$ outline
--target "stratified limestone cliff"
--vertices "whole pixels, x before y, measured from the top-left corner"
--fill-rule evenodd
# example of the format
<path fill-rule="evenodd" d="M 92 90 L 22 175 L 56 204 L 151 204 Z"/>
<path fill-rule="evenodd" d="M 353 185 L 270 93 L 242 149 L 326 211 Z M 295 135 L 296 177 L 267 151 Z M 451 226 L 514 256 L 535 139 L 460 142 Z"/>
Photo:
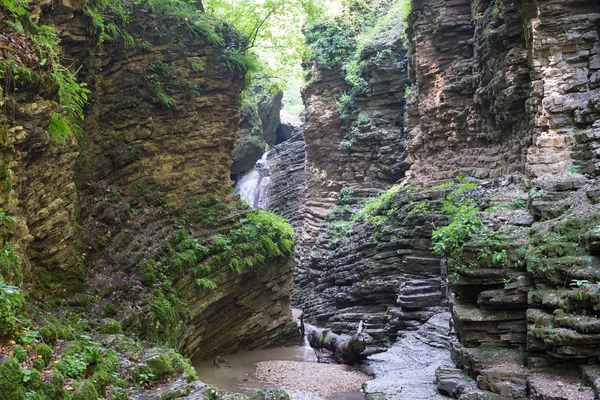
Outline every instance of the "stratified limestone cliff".
<path fill-rule="evenodd" d="M 78 143 L 55 144 L 46 131 L 49 114 L 59 108 L 53 97 L 33 87 L 7 96 L 8 106 L 3 114 L 2 170 L 9 189 L 2 198 L 0 208 L 17 217 L 16 237 L 25 274 L 24 285 L 40 296 L 61 297 L 64 289 L 70 306 L 86 305 L 80 318 L 100 330 L 115 313 L 124 330 L 149 340 L 179 347 L 186 356 L 200 357 L 277 343 L 296 333 L 289 306 L 293 265 L 287 252 L 268 255 L 246 270 L 236 263 L 215 267 L 219 250 L 214 242 L 223 237 L 235 241 L 237 231 L 247 225 L 252 216 L 237 199 L 229 197 L 231 163 L 241 104 L 240 93 L 244 84 L 244 71 L 228 67 L 221 48 L 186 22 L 174 16 L 161 16 L 141 7 L 129 10 L 132 16 L 125 30 L 130 39 L 119 36 L 100 45 L 83 10 L 64 4 L 42 3 L 32 9 L 40 23 L 55 27 L 64 59 L 77 60 L 72 67 L 91 90 L 82 125 L 83 134 Z M 218 32 L 227 43 L 240 40 L 238 33 L 223 25 Z M 199 271 L 200 266 L 212 262 L 213 267 Z M 252 256 L 243 262 L 252 264 Z"/>
<path fill-rule="evenodd" d="M 343 132 L 347 122 L 336 117 L 334 108 L 321 106 L 335 89 L 335 76 L 307 89 L 308 120 L 323 121 L 322 135 L 306 134 L 309 183 L 306 230 L 321 240 L 310 244 L 296 277 L 300 287 L 297 299 L 310 317 L 326 322 L 336 330 L 346 331 L 363 318 L 380 340 L 393 339 L 398 330 L 414 329 L 444 301 L 446 284 L 457 339 L 452 346 L 453 361 L 478 380 L 471 388 L 452 380 L 453 396 L 468 399 L 493 398 L 571 398 L 569 392 L 586 383 L 598 393 L 598 368 L 582 364 L 597 364 L 596 324 L 599 316 L 596 308 L 598 203 L 595 140 L 600 131 L 598 109 L 600 103 L 598 79 L 600 8 L 595 2 L 530 1 L 414 0 L 409 18 L 407 79 L 406 100 L 399 103 L 393 115 L 405 116 L 394 136 L 394 150 L 400 164 L 410 163 L 409 186 L 360 210 L 355 201 L 364 197 L 362 189 L 378 185 L 363 185 L 352 167 L 339 162 L 336 170 L 325 155 L 334 153 L 331 145 L 316 158 L 311 146 Z M 460 257 L 450 257 L 447 263 L 431 253 L 431 232 L 452 220 L 452 209 L 443 206 L 449 202 L 465 202 L 471 197 L 480 226 L 460 247 Z M 542 369 L 570 362 L 586 381 L 554 369 L 566 382 L 563 388 Z M 374 70 L 369 82 L 389 78 L 392 74 Z M 353 186 L 355 200 L 348 202 L 349 191 L 339 191 L 340 186 Z M 461 186 L 466 192 L 462 197 L 450 193 Z M 458 177 L 457 184 L 441 186 Z M 581 396 L 594 396 L 587 388 Z M 319 193 L 314 182 L 323 182 Z M 370 98 L 360 108 L 368 107 Z"/>

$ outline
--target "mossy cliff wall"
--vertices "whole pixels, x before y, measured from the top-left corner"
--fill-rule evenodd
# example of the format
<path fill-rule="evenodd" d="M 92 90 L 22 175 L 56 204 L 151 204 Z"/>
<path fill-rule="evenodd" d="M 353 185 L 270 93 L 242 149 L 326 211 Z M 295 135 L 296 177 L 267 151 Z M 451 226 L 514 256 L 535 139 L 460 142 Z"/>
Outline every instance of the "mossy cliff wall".
<path fill-rule="evenodd" d="M 244 84 L 244 69 L 227 63 L 221 42 L 195 28 L 191 22 L 141 7 L 128 9 L 130 20 L 113 39 L 101 43 L 85 10 L 62 3 L 43 2 L 30 5 L 39 22 L 56 28 L 64 60 L 71 60 L 80 80 L 88 83 L 90 91 L 80 140 L 59 144 L 50 141 L 46 128 L 50 112 L 58 109 L 55 98 L 35 88 L 20 88 L 3 115 L 8 140 L 1 155 L 9 167 L 7 173 L 10 189 L 2 198 L 2 208 L 17 218 L 17 239 L 25 272 L 25 285 L 33 299 L 58 297 L 64 288 L 72 304 L 90 304 L 83 318 L 101 325 L 108 304 L 116 305 L 122 327 L 154 341 L 183 346 L 186 355 L 200 357 L 273 343 L 294 331 L 289 304 L 292 265 L 286 255 L 266 257 L 251 268 L 225 271 L 208 279 L 216 267 L 201 274 L 194 269 L 217 251 L 209 247 L 214 235 L 225 234 L 247 222 L 247 212 L 237 200 L 228 197 L 233 149 L 239 120 L 240 94 Z M 177 259 L 180 252 L 192 250 L 194 259 L 171 271 L 156 262 Z M 240 36 L 230 28 L 206 19 L 225 42 L 236 42 Z M 186 245 L 178 243 L 182 231 L 188 232 Z M 227 324 L 220 313 L 229 309 Z M 205 277 L 206 288 L 195 282 Z M 104 13 L 108 23 L 112 13 Z"/>
<path fill-rule="evenodd" d="M 597 290 L 596 230 L 599 213 L 594 149 L 598 128 L 599 92 L 598 73 L 600 10 L 595 2 L 532 1 L 414 0 L 408 22 L 408 63 L 398 78 L 408 87 L 392 116 L 403 116 L 393 147 L 399 164 L 410 163 L 408 185 L 388 192 L 361 208 L 360 201 L 373 193 L 366 193 L 353 168 L 338 161 L 335 175 L 326 155 L 335 154 L 332 144 L 326 154 L 319 154 L 311 147 L 329 138 L 344 139 L 346 122 L 333 107 L 318 106 L 311 109 L 311 104 L 333 104 L 332 94 L 348 90 L 332 72 L 330 78 L 309 84 L 305 97 L 307 104 L 306 150 L 308 179 L 306 231 L 315 232 L 297 273 L 298 301 L 312 318 L 329 322 L 335 330 L 349 331 L 363 318 L 381 341 L 393 339 L 399 330 L 414 329 L 448 299 L 458 339 L 451 350 L 455 362 L 478 378 L 479 390 L 489 390 L 503 396 L 543 398 L 541 384 L 544 379 L 535 369 L 566 362 L 595 364 L 599 355 L 594 325 L 599 318 L 593 299 Z M 466 217 L 467 207 L 458 213 L 447 203 L 466 205 L 468 197 L 473 200 L 475 232 L 459 243 L 460 254 L 432 254 L 431 233 L 448 223 Z M 388 71 L 373 71 L 369 83 L 392 76 Z M 321 121 L 325 130 L 313 138 L 309 127 Z M 322 194 L 317 194 L 309 182 L 322 182 Z M 463 398 L 488 398 L 489 394 L 476 392 Z M 552 387 L 563 398 L 569 398 L 568 390 Z M 594 368 L 586 367 L 584 372 L 594 382 Z M 464 176 L 451 186 L 441 186 L 460 175 Z M 467 193 L 451 195 L 459 187 Z M 445 231 L 447 240 L 452 240 L 451 231 Z M 354 190 L 339 190 L 348 184 Z"/>

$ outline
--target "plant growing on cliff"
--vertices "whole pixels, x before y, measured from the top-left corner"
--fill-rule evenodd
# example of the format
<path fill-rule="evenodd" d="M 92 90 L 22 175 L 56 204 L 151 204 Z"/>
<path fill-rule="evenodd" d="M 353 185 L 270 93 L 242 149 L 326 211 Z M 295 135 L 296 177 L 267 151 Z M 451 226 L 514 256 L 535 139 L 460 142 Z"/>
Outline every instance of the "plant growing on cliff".
<path fill-rule="evenodd" d="M 433 249 L 434 253 L 447 257 L 449 261 L 455 268 L 460 269 L 461 265 L 462 250 L 462 246 L 478 232 L 482 229 L 483 225 L 477 214 L 479 210 L 474 200 L 470 198 L 464 198 L 463 194 L 475 188 L 476 184 L 466 183 L 460 183 L 462 184 L 449 186 L 454 188 L 445 198 L 443 208 L 445 214 L 450 217 L 451 221 L 448 225 L 435 229 L 432 234 Z"/>
<path fill-rule="evenodd" d="M 19 329 L 21 322 L 18 316 L 21 312 L 24 303 L 23 298 L 17 286 L 6 285 L 0 278 L 0 337 L 10 337 Z"/>
<path fill-rule="evenodd" d="M 272 213 L 254 209 L 248 216 L 246 221 L 235 226 L 226 234 L 220 234 L 212 236 L 211 243 L 207 246 L 208 260 L 200 264 L 194 269 L 199 279 L 207 279 L 208 275 L 224 266 L 239 273 L 246 268 L 260 265 L 271 259 L 290 256 L 293 250 L 295 234 L 290 224 L 284 219 Z M 206 283 L 200 285 L 206 287 Z"/>
<path fill-rule="evenodd" d="M 381 193 L 376 197 L 366 201 L 362 209 L 360 210 L 352 216 L 352 220 L 356 221 L 363 218 L 368 222 L 374 225 L 380 225 L 389 219 L 397 210 L 397 206 L 393 206 L 393 200 L 398 192 L 400 191 L 400 185 L 393 185 L 387 190 Z"/>
<path fill-rule="evenodd" d="M 51 139 L 58 142 L 63 142 L 68 138 L 76 136 L 81 130 L 78 124 L 83 118 L 83 108 L 90 92 L 85 83 L 77 82 L 76 74 L 62 64 L 58 44 L 57 34 L 54 28 L 44 25 L 39 25 L 33 21 L 29 13 L 27 3 L 17 0 L 4 0 L 0 6 L 10 18 L 0 23 L 5 25 L 8 34 L 19 38 L 26 43 L 14 48 L 0 58 L 0 81 L 4 82 L 3 94 L 8 95 L 11 90 L 18 90 L 17 85 L 37 82 L 43 86 L 56 88 L 57 99 L 61 107 L 60 112 L 52 112 L 48 126 L 49 135 Z"/>

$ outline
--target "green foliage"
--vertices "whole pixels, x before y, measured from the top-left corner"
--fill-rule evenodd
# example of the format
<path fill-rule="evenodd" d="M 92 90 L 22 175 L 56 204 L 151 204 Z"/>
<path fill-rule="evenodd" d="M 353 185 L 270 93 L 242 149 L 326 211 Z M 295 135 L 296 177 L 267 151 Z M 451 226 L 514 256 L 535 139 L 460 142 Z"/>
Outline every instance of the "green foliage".
<path fill-rule="evenodd" d="M 264 264 L 267 260 L 292 255 L 295 235 L 293 229 L 286 220 L 272 213 L 261 210 L 255 210 L 248 214 L 247 220 L 235 226 L 225 235 L 220 234 L 212 237 L 211 243 L 208 247 L 208 260 L 198 265 L 195 270 L 197 277 L 202 278 L 214 271 L 220 270 L 224 266 L 239 272 L 246 268 Z"/>
<path fill-rule="evenodd" d="M 66 377 L 77 379 L 83 377 L 88 365 L 85 360 L 84 354 L 80 353 L 69 355 L 64 355 L 56 366 L 58 370 L 65 374 Z"/>
<path fill-rule="evenodd" d="M 14 345 L 11 350 L 13 354 L 13 355 L 20 363 L 25 362 L 28 358 L 27 350 L 21 346 L 19 345 Z"/>
<path fill-rule="evenodd" d="M 317 239 L 318 243 L 326 234 L 331 240 L 331 245 L 337 245 L 346 233 L 352 228 L 353 224 L 351 221 L 343 221 L 335 220 L 327 223 L 324 227 L 321 235 Z"/>
<path fill-rule="evenodd" d="M 112 303 L 109 303 L 104 306 L 104 315 L 108 317 L 111 317 L 117 314 L 118 310 L 116 306 Z"/>
<path fill-rule="evenodd" d="M 508 264 L 508 256 L 506 252 L 506 250 L 503 250 L 499 252 L 494 252 L 491 256 L 491 258 L 493 265 L 499 266 L 503 266 L 507 264 Z"/>
<path fill-rule="evenodd" d="M 49 365 L 52 359 L 53 351 L 51 347 L 45 344 L 41 343 L 34 345 L 34 349 L 36 352 L 39 357 L 40 355 L 43 362 L 45 366 Z"/>
<path fill-rule="evenodd" d="M 350 187 L 343 187 L 340 191 L 339 195 L 338 196 L 338 203 L 343 204 L 352 202 L 354 199 L 354 188 Z"/>
<path fill-rule="evenodd" d="M 236 46 L 226 45 L 225 49 L 236 49 L 226 54 L 227 64 L 231 70 L 235 70 L 244 65 L 249 66 L 250 76 L 254 75 L 256 80 L 261 78 L 252 73 L 256 69 L 253 53 L 266 61 L 260 68 L 277 81 L 281 90 L 289 84 L 294 85 L 295 93 L 290 100 L 286 95 L 286 102 L 300 102 L 299 90 L 304 74 L 300 65 L 307 52 L 302 33 L 302 26 L 306 20 L 311 21 L 319 11 L 312 0 L 268 0 L 264 1 L 248 0 L 204 0 L 207 15 L 223 20 L 234 27 L 242 35 Z"/>
<path fill-rule="evenodd" d="M 0 393 L 2 393 L 3 399 L 10 400 L 22 400 L 25 395 L 25 389 L 22 385 L 23 376 L 21 368 L 16 359 L 12 358 L 7 362 L 0 364 Z"/>
<path fill-rule="evenodd" d="M 23 307 L 24 300 L 19 290 L 16 286 L 7 285 L 0 279 L 0 337 L 5 337 L 14 335 L 19 328 L 21 323 L 19 316 Z"/>
<path fill-rule="evenodd" d="M 361 210 L 360 210 L 351 217 L 353 221 L 364 218 L 366 221 L 375 225 L 379 225 L 386 221 L 397 209 L 393 207 L 389 208 L 389 206 L 400 189 L 400 185 L 393 185 L 388 190 L 381 193 L 378 197 L 367 200 Z M 382 208 L 386 208 L 385 212 L 380 212 Z"/>
<path fill-rule="evenodd" d="M 72 400 L 83 400 L 98 399 L 99 395 L 97 390 L 93 383 L 89 380 L 86 380 L 79 391 L 73 394 Z"/>
<path fill-rule="evenodd" d="M 50 325 L 48 325 L 43 327 L 39 330 L 39 334 L 43 342 L 49 344 L 55 344 L 58 338 L 57 336 L 56 329 Z"/>
<path fill-rule="evenodd" d="M 434 253 L 445 256 L 453 266 L 457 270 L 474 268 L 474 264 L 461 264 L 462 250 L 462 246 L 484 227 L 477 215 L 479 210 L 474 200 L 470 198 L 464 198 L 464 194 L 477 186 L 471 183 L 463 183 L 443 186 L 443 190 L 447 188 L 455 188 L 451 192 L 446 195 L 443 207 L 444 213 L 451 218 L 451 222 L 446 226 L 435 229 L 432 235 L 433 249 Z M 505 260 L 507 256 L 504 250 L 497 260 L 500 262 Z M 489 255 L 480 253 L 479 257 Z"/>
<path fill-rule="evenodd" d="M 511 209 L 524 209 L 528 208 L 528 204 L 527 199 L 522 198 L 518 198 L 514 200 L 513 200 L 510 206 Z"/>
<path fill-rule="evenodd" d="M 120 322 L 119 322 L 115 320 L 112 320 L 106 324 L 101 330 L 100 333 L 107 334 L 117 334 L 122 333 L 122 328 Z"/>
<path fill-rule="evenodd" d="M 91 380 L 93 382 L 98 393 L 104 393 L 105 389 L 110 384 L 115 381 L 115 373 L 117 370 L 119 363 L 118 357 L 117 353 L 113 349 L 106 354 L 104 358 L 104 362 L 101 364 L 92 377 Z"/>
<path fill-rule="evenodd" d="M 34 54 L 28 54 L 33 61 L 26 65 L 21 63 L 21 57 L 18 58 L 9 53 L 4 57 L 0 71 L 0 81 L 5 81 L 5 93 L 10 93 L 10 89 L 17 90 L 17 84 L 37 81 L 44 85 L 57 88 L 57 95 L 61 108 L 61 113 L 51 113 L 48 129 L 51 139 L 62 143 L 67 139 L 75 136 L 81 131 L 77 123 L 83 119 L 83 108 L 90 92 L 85 83 L 78 83 L 74 73 L 61 64 L 61 57 L 59 51 L 57 34 L 54 28 L 44 25 L 39 25 L 31 19 L 26 2 L 10 0 L 3 0 L 1 5 L 9 16 L 8 24 L 19 33 L 25 35 L 34 50 Z"/>
<path fill-rule="evenodd" d="M 319 67 L 326 68 L 332 68 L 343 64 L 354 50 L 356 45 L 355 40 L 350 27 L 344 18 L 339 18 L 332 20 L 323 15 L 322 17 L 306 26 L 305 31 L 305 35 L 312 58 Z"/>
<path fill-rule="evenodd" d="M 151 325 L 147 327 L 147 332 L 145 332 L 145 336 L 152 341 L 166 344 L 174 347 L 185 330 L 187 318 L 187 309 L 181 299 L 173 292 L 156 289 L 153 293 L 153 297 L 150 306 L 150 310 L 154 317 Z"/>

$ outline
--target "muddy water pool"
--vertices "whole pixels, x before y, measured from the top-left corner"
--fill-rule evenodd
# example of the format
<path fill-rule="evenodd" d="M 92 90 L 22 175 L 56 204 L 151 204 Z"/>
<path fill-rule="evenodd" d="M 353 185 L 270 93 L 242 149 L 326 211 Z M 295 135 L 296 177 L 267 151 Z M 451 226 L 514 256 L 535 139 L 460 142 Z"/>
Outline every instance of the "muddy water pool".
<path fill-rule="evenodd" d="M 254 375 L 256 368 L 256 363 L 263 361 L 275 360 L 309 362 L 315 363 L 317 360 L 314 352 L 309 346 L 290 346 L 241 352 L 224 356 L 231 364 L 232 368 L 218 368 L 213 365 L 213 360 L 197 361 L 193 363 L 201 382 L 202 381 L 222 389 L 251 396 L 258 390 L 268 388 L 278 388 L 277 385 L 259 381 Z M 364 400 L 364 394 L 358 391 L 337 393 L 329 398 L 333 400 Z M 292 398 L 299 400 L 319 399 L 319 396 L 307 392 L 299 391 L 289 392 L 292 394 Z M 359 371 L 369 373 L 364 369 L 358 369 Z"/>

